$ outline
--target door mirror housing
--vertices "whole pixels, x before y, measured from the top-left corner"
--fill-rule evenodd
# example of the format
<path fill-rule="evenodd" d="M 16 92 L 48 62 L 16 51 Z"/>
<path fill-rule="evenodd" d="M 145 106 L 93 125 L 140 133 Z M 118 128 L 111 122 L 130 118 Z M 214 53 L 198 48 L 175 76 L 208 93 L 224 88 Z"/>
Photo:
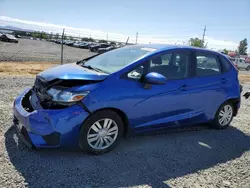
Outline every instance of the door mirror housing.
<path fill-rule="evenodd" d="M 144 83 L 151 84 L 165 84 L 167 81 L 166 77 L 158 73 L 155 72 L 151 72 L 149 73 L 144 76 L 143 76 L 142 80 Z"/>

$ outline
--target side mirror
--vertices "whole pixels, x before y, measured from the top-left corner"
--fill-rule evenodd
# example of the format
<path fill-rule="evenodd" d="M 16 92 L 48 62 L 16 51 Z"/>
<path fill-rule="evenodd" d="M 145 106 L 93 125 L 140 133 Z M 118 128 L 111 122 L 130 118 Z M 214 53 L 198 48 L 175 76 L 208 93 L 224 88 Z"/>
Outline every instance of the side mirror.
<path fill-rule="evenodd" d="M 149 84 L 165 84 L 167 81 L 166 77 L 158 73 L 154 72 L 151 72 L 149 73 L 144 76 L 143 75 L 142 82 Z"/>

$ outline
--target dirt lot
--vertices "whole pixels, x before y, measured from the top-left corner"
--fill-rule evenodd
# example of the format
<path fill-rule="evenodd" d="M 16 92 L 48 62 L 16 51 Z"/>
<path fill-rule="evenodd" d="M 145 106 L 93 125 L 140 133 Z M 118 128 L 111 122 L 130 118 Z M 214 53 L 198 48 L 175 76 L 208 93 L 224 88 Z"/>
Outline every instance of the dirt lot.
<path fill-rule="evenodd" d="M 50 62 L 60 62 L 61 54 L 61 45 L 53 43 L 54 42 L 41 41 L 26 39 L 19 39 L 19 43 L 13 43 L 1 42 L 0 40 L 0 61 L 13 61 L 24 62 L 29 61 Z M 65 63 L 77 61 L 90 56 L 94 55 L 94 53 L 90 52 L 88 51 L 90 50 L 81 49 L 64 45 L 64 61 Z"/>
<path fill-rule="evenodd" d="M 12 127 L 12 104 L 15 97 L 26 88 L 32 86 L 34 78 L 30 76 L 26 77 L 10 75 L 6 77 L 0 75 L 0 187 L 89 187 L 139 187 L 143 188 L 152 187 L 212 187 L 237 187 L 250 188 L 250 124 L 249 118 L 250 110 L 250 102 L 243 99 L 241 108 L 239 114 L 234 120 L 231 127 L 225 130 L 217 130 L 209 129 L 205 126 L 199 126 L 188 128 L 183 128 L 169 131 L 165 134 L 146 136 L 140 136 L 123 140 L 117 149 L 107 154 L 100 156 L 93 156 L 84 154 L 77 149 L 53 150 L 48 150 L 32 151 L 26 148 L 17 138 L 15 131 Z M 250 85 L 245 84 L 244 89 L 249 91 Z"/>

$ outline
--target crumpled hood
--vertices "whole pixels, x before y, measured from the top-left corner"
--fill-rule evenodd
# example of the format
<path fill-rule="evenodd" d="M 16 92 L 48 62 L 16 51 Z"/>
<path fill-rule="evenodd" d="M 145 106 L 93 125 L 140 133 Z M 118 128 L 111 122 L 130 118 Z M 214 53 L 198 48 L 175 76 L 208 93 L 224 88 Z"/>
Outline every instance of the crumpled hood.
<path fill-rule="evenodd" d="M 43 78 L 47 81 L 50 81 L 56 79 L 61 79 L 68 80 L 66 79 L 77 80 L 105 80 L 103 79 L 107 78 L 108 74 L 96 72 L 82 67 L 76 64 L 76 63 L 72 63 L 70 64 L 60 65 L 47 70 L 40 73 L 37 75 Z"/>

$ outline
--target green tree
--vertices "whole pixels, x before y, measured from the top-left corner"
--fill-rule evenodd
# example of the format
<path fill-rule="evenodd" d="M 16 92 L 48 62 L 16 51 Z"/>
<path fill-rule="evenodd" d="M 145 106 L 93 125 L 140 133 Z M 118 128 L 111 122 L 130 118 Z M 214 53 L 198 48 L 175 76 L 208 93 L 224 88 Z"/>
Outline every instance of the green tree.
<path fill-rule="evenodd" d="M 35 38 L 39 38 L 40 37 L 40 33 L 35 31 L 36 32 L 34 32 L 30 35 Z"/>
<path fill-rule="evenodd" d="M 85 41 L 88 42 L 89 40 L 89 38 L 85 37 L 81 38 L 81 41 Z"/>
<path fill-rule="evenodd" d="M 232 51 L 225 48 L 222 50 L 223 53 L 228 55 L 229 51 L 230 52 Z"/>
<path fill-rule="evenodd" d="M 104 39 L 100 40 L 99 39 L 99 43 L 107 43 L 107 40 L 102 40 Z"/>
<path fill-rule="evenodd" d="M 90 37 L 91 38 L 84 37 L 80 39 L 82 40 L 81 41 L 91 42 L 95 42 L 95 40 L 94 39 Z"/>
<path fill-rule="evenodd" d="M 248 43 L 247 42 L 247 38 L 246 38 L 241 41 L 240 42 L 240 43 L 238 47 L 238 51 L 239 55 L 247 55 L 247 47 Z"/>
<path fill-rule="evenodd" d="M 200 47 L 203 48 L 204 46 L 204 42 L 200 39 L 196 37 L 197 38 L 190 38 L 189 42 L 190 44 L 190 46 Z"/>
<path fill-rule="evenodd" d="M 46 33 L 45 32 L 41 32 L 41 34 L 40 38 L 45 39 L 49 38 L 48 37 Z"/>
<path fill-rule="evenodd" d="M 18 35 L 23 36 L 27 36 L 27 33 L 24 31 L 14 31 L 13 33 L 16 37 Z"/>
<path fill-rule="evenodd" d="M 94 39 L 90 37 L 88 40 L 90 42 L 95 42 L 95 40 Z"/>

